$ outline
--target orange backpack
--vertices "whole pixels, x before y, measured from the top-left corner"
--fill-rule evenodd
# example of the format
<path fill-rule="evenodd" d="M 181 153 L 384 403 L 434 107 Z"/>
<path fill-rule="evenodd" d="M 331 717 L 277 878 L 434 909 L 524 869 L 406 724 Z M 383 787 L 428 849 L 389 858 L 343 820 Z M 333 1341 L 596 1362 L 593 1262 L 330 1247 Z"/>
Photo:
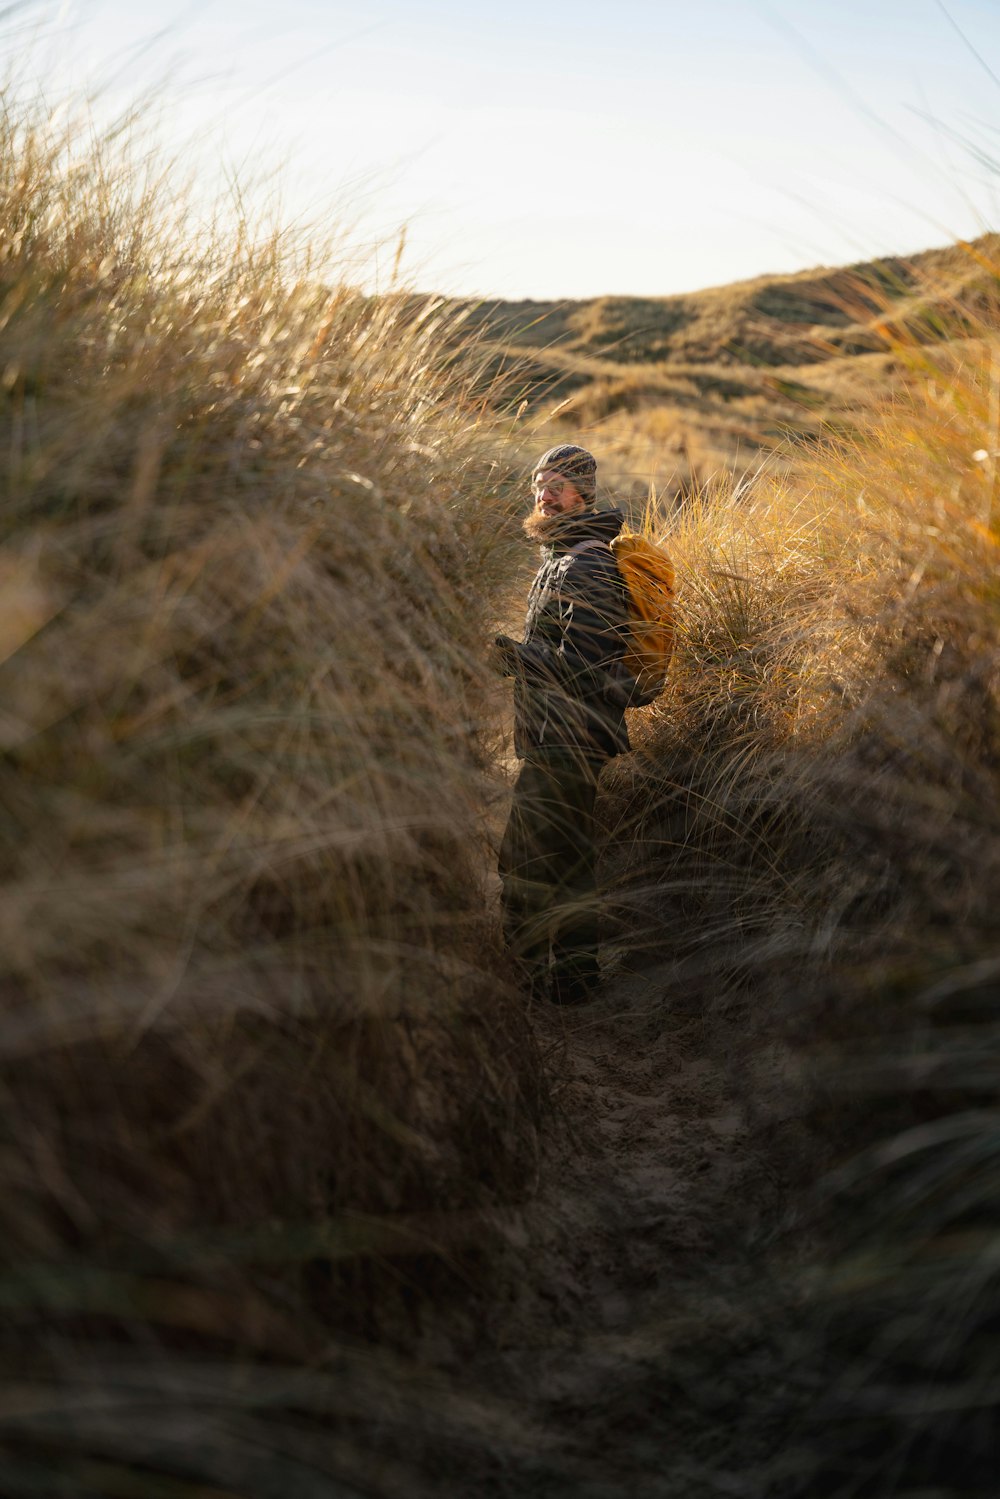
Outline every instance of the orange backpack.
<path fill-rule="evenodd" d="M 629 611 L 631 640 L 626 649 L 624 663 L 637 682 L 643 699 L 648 703 L 663 691 L 675 642 L 675 572 L 672 562 L 661 546 L 624 527 L 609 545 L 626 587 Z M 577 551 L 607 544 L 596 540 L 583 543 L 573 550 Z"/>
<path fill-rule="evenodd" d="M 610 545 L 626 586 L 630 606 L 631 646 L 626 650 L 625 665 L 635 677 L 644 696 L 650 700 L 664 690 L 675 641 L 675 570 L 669 557 L 661 547 L 638 534 L 624 528 Z"/>

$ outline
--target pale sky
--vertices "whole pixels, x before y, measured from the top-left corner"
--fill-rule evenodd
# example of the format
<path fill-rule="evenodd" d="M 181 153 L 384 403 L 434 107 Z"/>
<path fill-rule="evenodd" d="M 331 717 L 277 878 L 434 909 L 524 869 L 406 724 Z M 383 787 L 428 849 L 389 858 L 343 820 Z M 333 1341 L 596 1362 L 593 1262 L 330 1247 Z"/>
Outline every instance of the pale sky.
<path fill-rule="evenodd" d="M 99 89 L 105 103 L 158 83 L 163 136 L 211 185 L 221 163 L 257 178 L 282 165 L 288 214 L 321 222 L 334 211 L 352 223 L 359 244 L 387 238 L 407 224 L 406 275 L 420 289 L 467 295 L 549 298 L 618 294 L 666 295 L 761 274 L 912 251 L 1000 224 L 1000 174 L 975 155 L 1000 156 L 1000 0 L 731 0 L 510 0 L 489 8 L 443 0 L 94 0 L 28 5 L 3 22 L 0 44 L 10 60 L 30 54 L 50 96 Z"/>

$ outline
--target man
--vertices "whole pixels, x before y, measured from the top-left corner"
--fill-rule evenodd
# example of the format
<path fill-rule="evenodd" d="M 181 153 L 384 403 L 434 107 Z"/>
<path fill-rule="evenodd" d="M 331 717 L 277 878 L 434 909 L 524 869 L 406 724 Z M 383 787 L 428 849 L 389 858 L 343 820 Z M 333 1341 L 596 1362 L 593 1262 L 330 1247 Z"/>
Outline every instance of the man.
<path fill-rule="evenodd" d="M 523 641 L 498 636 L 496 646 L 500 669 L 515 679 L 515 752 L 522 761 L 499 859 L 505 934 L 533 992 L 565 1005 L 590 999 L 599 977 L 594 808 L 600 769 L 609 758 L 630 748 L 623 712 L 637 688 L 622 662 L 628 617 L 625 588 L 609 544 L 623 527 L 620 510 L 596 511 L 596 461 L 586 449 L 568 443 L 548 450 L 533 470 L 533 508 L 523 527 L 541 545 L 542 561 L 530 590 Z"/>

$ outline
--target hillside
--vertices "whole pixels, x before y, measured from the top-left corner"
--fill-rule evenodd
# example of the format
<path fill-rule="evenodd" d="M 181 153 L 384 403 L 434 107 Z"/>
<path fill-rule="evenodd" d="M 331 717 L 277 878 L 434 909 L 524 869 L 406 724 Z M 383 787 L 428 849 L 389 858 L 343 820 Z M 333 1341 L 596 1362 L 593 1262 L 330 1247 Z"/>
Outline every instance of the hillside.
<path fill-rule="evenodd" d="M 770 276 L 670 297 L 609 297 L 566 302 L 496 301 L 462 305 L 463 323 L 478 332 L 490 377 L 503 376 L 505 397 L 513 407 L 526 402 L 524 418 L 535 430 L 561 438 L 571 432 L 603 453 L 608 485 L 646 491 L 651 480 L 659 491 L 684 492 L 723 471 L 751 472 L 775 448 L 783 461 L 824 434 L 851 430 L 860 414 L 910 380 L 915 350 L 929 343 L 965 338 L 989 299 L 999 235 L 989 235 L 971 245 L 955 245 L 898 258 Z"/>

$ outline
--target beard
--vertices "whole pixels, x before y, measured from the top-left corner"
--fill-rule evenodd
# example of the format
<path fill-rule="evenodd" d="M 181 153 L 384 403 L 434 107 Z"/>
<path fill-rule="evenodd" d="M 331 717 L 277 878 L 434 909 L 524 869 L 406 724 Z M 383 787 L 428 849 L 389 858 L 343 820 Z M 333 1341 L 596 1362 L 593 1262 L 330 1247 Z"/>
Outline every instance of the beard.
<path fill-rule="evenodd" d="M 522 524 L 523 532 L 532 540 L 540 543 L 551 542 L 578 524 L 584 512 L 578 511 L 549 515 L 533 509 L 525 518 Z"/>

